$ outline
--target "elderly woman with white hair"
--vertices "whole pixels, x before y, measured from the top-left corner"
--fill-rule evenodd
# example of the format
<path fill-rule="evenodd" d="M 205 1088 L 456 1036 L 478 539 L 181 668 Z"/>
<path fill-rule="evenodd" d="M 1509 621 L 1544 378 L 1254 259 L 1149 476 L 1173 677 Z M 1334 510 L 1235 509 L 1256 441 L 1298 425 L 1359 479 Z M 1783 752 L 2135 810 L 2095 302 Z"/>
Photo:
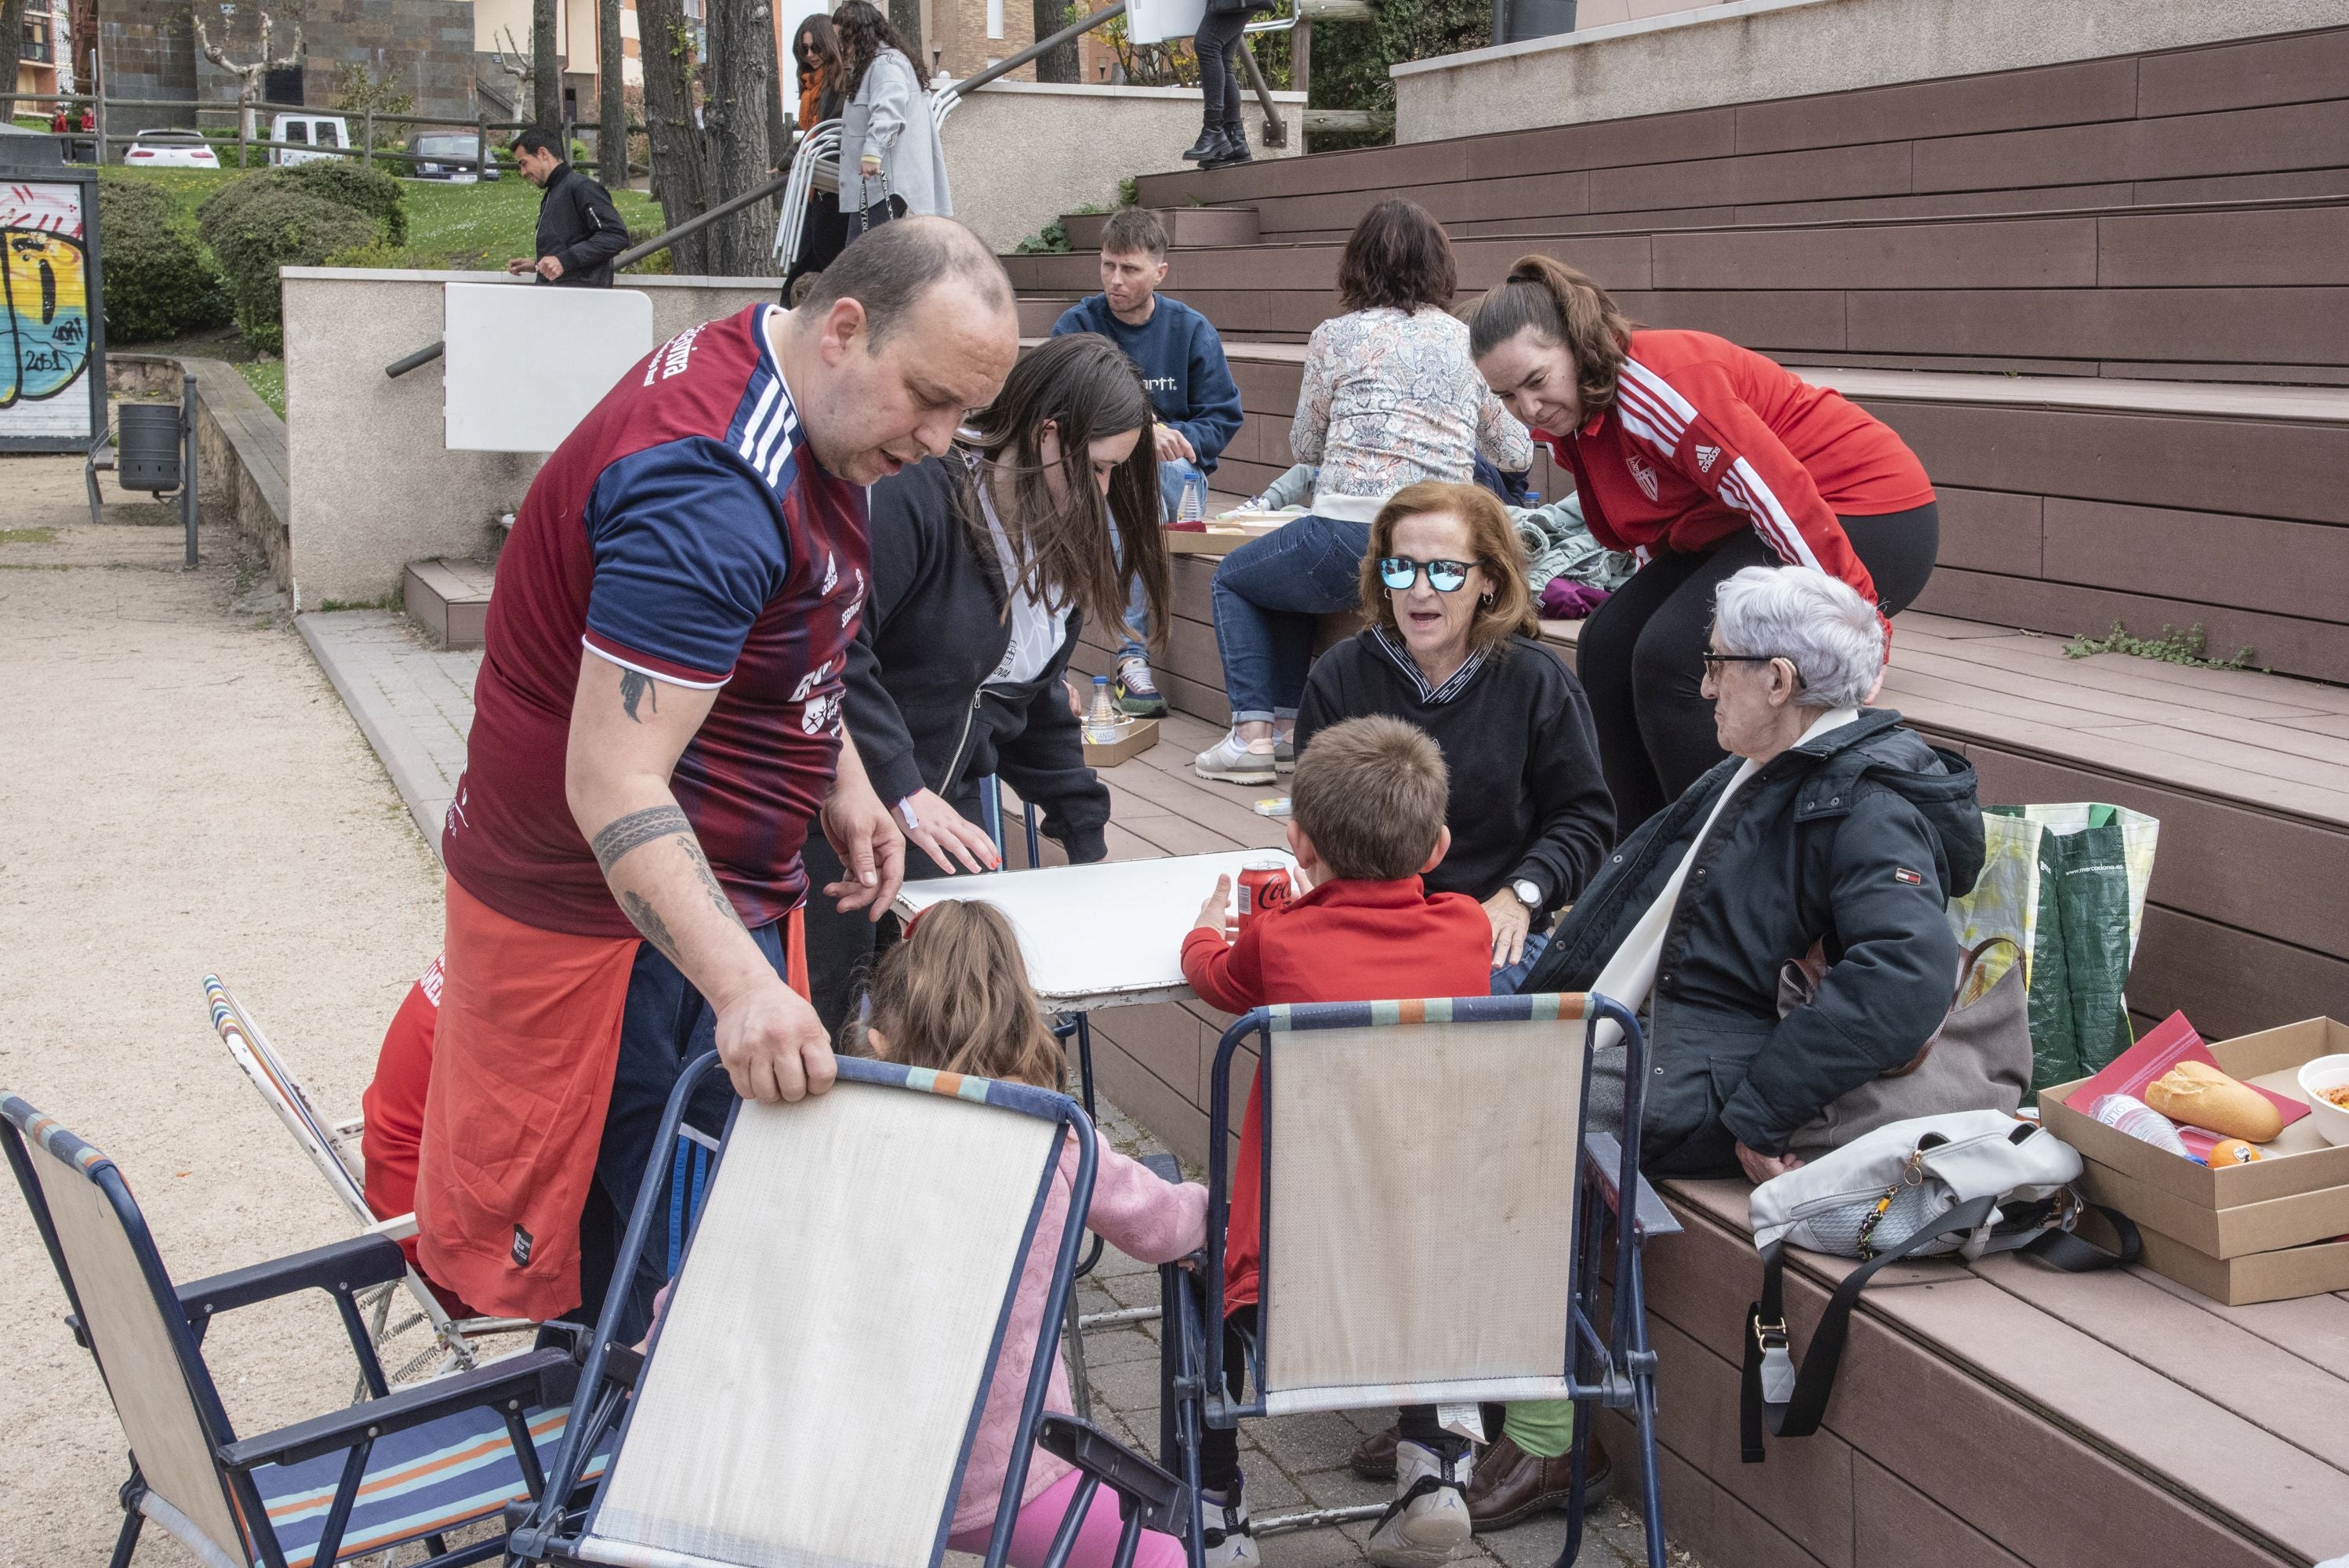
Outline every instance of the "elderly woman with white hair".
<path fill-rule="evenodd" d="M 1971 766 L 1917 737 L 1894 711 L 1868 707 L 1881 677 L 1885 641 L 1876 608 L 1847 584 L 1812 568 L 1748 566 L 1719 585 L 1702 678 L 1726 758 L 1625 841 L 1561 923 L 1523 991 L 1599 991 L 1644 1012 L 1651 1056 L 1642 1107 L 1642 1168 L 1657 1175 L 1745 1175 L 1758 1182 L 1797 1165 L 1791 1138 L 1839 1096 L 1910 1063 L 1940 1029 L 1951 1003 L 1960 950 L 1944 903 L 1969 891 L 1982 866 L 1983 835 Z M 1570 1406 L 1518 1406 L 1477 1467 L 1467 1498 L 1478 1529 L 1498 1528 L 1565 1499 Z M 1595 1127 L 1621 1117 L 1625 1062 L 1619 1043 L 1602 1043 L 1593 1062 L 1588 1117 Z M 1811 1000 L 1780 1016 L 1780 972 L 1819 948 L 1826 965 Z"/>

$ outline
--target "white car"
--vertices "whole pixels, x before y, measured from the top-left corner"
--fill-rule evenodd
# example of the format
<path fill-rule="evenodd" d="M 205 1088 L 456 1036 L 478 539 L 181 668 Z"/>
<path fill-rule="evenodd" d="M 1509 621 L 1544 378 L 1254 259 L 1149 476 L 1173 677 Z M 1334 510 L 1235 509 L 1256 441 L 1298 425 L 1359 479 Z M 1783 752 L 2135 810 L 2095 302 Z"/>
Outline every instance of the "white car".
<path fill-rule="evenodd" d="M 341 150 L 353 146 L 347 120 L 338 116 L 317 116 L 280 113 L 272 121 L 271 141 L 281 144 L 271 148 L 270 161 L 275 166 L 290 166 L 337 158 Z"/>
<path fill-rule="evenodd" d="M 193 168 L 217 170 L 221 165 L 210 143 L 200 132 L 191 129 L 151 129 L 139 132 L 125 157 L 129 166 L 151 168 Z"/>

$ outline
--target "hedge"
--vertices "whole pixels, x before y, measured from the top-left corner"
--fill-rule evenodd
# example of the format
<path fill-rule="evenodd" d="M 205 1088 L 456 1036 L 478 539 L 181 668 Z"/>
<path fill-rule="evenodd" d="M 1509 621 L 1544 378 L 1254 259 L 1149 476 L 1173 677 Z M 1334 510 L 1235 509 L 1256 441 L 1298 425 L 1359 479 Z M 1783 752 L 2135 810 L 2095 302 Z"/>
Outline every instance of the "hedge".
<path fill-rule="evenodd" d="M 233 300 L 220 271 L 200 248 L 171 196 L 157 185 L 134 180 L 100 178 L 97 208 L 103 247 L 103 304 L 108 339 L 118 344 L 170 339 L 222 325 L 232 317 Z"/>
<path fill-rule="evenodd" d="M 296 190 L 265 189 L 222 207 L 213 205 L 237 187 L 233 185 L 207 202 L 202 213 L 203 237 L 214 252 L 233 292 L 237 325 L 249 346 L 268 352 L 283 351 L 282 306 L 278 272 L 283 265 L 319 265 L 335 253 L 376 242 L 380 232 L 375 221 L 361 211 Z"/>
<path fill-rule="evenodd" d="M 339 160 L 302 164 L 245 175 L 230 181 L 205 200 L 197 211 L 208 244 L 214 225 L 265 191 L 295 192 L 323 200 L 367 215 L 377 225 L 380 237 L 391 244 L 403 244 L 409 232 L 401 184 L 391 176 L 352 161 Z"/>

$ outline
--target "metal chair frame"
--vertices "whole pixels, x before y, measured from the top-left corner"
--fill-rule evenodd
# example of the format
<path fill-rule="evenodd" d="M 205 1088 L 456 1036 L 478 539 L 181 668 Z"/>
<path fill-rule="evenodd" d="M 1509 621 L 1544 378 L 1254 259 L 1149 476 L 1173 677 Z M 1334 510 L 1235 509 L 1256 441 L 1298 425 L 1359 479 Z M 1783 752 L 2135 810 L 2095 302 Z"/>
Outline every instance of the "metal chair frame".
<path fill-rule="evenodd" d="M 370 1233 L 181 1285 L 173 1284 L 142 1214 L 115 1163 L 18 1099 L 0 1099 L 0 1142 L 69 1303 L 68 1328 L 110 1377 L 87 1330 L 83 1303 L 33 1161 L 49 1157 L 75 1166 L 102 1193 L 126 1236 L 170 1340 L 231 1514 L 242 1521 L 249 1540 L 239 1543 L 264 1568 L 286 1568 L 286 1560 L 254 1474 L 257 1470 L 337 1452 L 347 1455 L 314 1560 L 321 1568 L 335 1562 L 374 1446 L 379 1438 L 474 1408 L 498 1413 L 533 1496 L 545 1484 L 525 1412 L 566 1403 L 574 1363 L 563 1350 L 534 1351 L 390 1392 L 362 1318 L 357 1295 L 366 1287 L 396 1284 L 406 1263 L 393 1241 Z M 370 1398 L 346 1409 L 249 1438 L 238 1439 L 202 1352 L 205 1329 L 220 1313 L 316 1288 L 333 1298 Z M 151 1515 L 205 1559 L 209 1538 L 160 1497 L 150 1498 L 135 1457 L 119 1495 L 125 1515 L 111 1568 L 128 1568 L 146 1520 Z M 430 1555 L 419 1568 L 459 1568 L 499 1554 L 502 1536 L 451 1549 L 436 1534 L 423 1537 Z"/>
<path fill-rule="evenodd" d="M 1062 1568 L 1098 1487 L 1106 1482 L 1128 1501 L 1116 1568 L 1130 1568 L 1143 1524 L 1178 1534 L 1190 1514 L 1189 1499 L 1175 1477 L 1078 1418 L 1045 1417 L 1043 1407 L 1068 1302 L 1073 1298 L 1077 1253 L 1094 1180 L 1096 1151 L 1092 1120 L 1071 1099 L 1052 1091 L 962 1079 L 958 1098 L 985 1098 L 1008 1109 L 1059 1121 L 1077 1146 L 1079 1161 L 1050 1290 L 985 1563 L 987 1568 L 1001 1568 L 1009 1549 L 1034 1442 L 1042 1441 L 1078 1467 L 1083 1478 L 1043 1568 Z M 626 1449 L 633 1389 L 659 1351 L 660 1324 L 641 1354 L 615 1342 L 626 1294 L 618 1283 L 630 1279 L 649 1237 L 659 1172 L 672 1157 L 692 1092 L 718 1063 L 714 1051 L 688 1065 L 668 1099 L 646 1181 L 614 1266 L 616 1285 L 604 1303 L 574 1406 L 589 1413 L 569 1426 L 538 1502 L 512 1529 L 508 1548 L 515 1562 L 573 1562 L 594 1526 L 595 1504 L 554 1503 L 578 1493 L 586 1460 L 611 1433 L 615 1465 Z M 918 1093 L 942 1093 L 931 1075 L 885 1062 L 842 1057 L 839 1079 Z M 1046 1165 L 1029 1233 L 1031 1241 L 1057 1164 L 1057 1157 Z M 974 1431 L 992 1383 L 992 1354 L 968 1419 Z M 999 1321 L 1007 1321 L 1024 1271 L 1015 1265 L 1006 1290 Z M 713 1180 L 724 1170 L 726 1140 L 720 1141 Z M 739 1100 L 728 1119 L 729 1139 L 741 1110 Z M 698 1233 L 684 1243 L 688 1261 Z"/>
<path fill-rule="evenodd" d="M 1646 1049 L 1636 1015 L 1610 997 L 1591 994 L 1556 998 L 1561 1022 L 1580 1015 L 1588 1044 L 1601 1020 L 1613 1020 L 1624 1033 L 1626 1104 L 1619 1135 L 1591 1131 L 1587 1115 L 1591 1049 L 1582 1062 L 1584 1118 L 1571 1202 L 1578 1226 L 1568 1285 L 1566 1373 L 1576 1414 L 1568 1528 L 1557 1568 L 1570 1568 L 1582 1542 L 1587 1451 L 1594 1407 L 1630 1410 L 1637 1429 L 1650 1568 L 1666 1568 L 1654 1428 L 1656 1357 L 1647 1338 L 1641 1251 L 1649 1239 L 1682 1229 L 1638 1171 Z M 1210 1160 L 1206 1264 L 1195 1275 L 1174 1264 L 1161 1269 L 1163 1305 L 1161 1430 L 1162 1461 L 1184 1476 L 1195 1511 L 1188 1540 L 1194 1568 L 1201 1563 L 1198 1446 L 1206 1427 L 1231 1429 L 1243 1418 L 1268 1415 L 1261 1375 L 1273 1317 L 1260 1302 L 1257 1335 L 1245 1345 L 1249 1400 L 1233 1400 L 1226 1392 L 1224 1350 L 1226 1237 L 1229 1202 L 1228 1159 Z M 1209 1148 L 1219 1154 L 1229 1147 L 1231 1064 L 1241 1043 L 1256 1036 L 1267 1095 L 1260 1115 L 1261 1268 L 1268 1276 L 1274 1265 L 1270 1154 L 1275 1130 L 1268 1089 L 1276 1068 L 1272 1009 L 1259 1007 L 1232 1023 L 1221 1038 L 1211 1075 Z M 1464 998 L 1423 1004 L 1432 1020 L 1441 1007 L 1451 1024 L 1524 1021 L 1541 996 Z M 1252 1528 L 1258 1536 L 1379 1516 L 1385 1506 L 1372 1504 L 1257 1519 Z M 1292 1031 L 1369 1024 L 1363 1004 L 1293 1005 L 1282 1010 Z M 1611 1315 L 1598 1305 L 1605 1220 L 1616 1217 L 1615 1282 Z"/>

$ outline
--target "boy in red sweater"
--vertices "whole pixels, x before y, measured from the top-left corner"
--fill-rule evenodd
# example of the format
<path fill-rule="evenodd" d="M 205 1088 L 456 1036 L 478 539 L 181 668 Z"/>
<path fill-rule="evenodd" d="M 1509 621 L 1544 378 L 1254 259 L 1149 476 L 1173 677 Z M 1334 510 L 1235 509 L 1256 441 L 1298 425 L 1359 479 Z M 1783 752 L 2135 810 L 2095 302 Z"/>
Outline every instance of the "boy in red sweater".
<path fill-rule="evenodd" d="M 1220 877 L 1181 954 L 1185 979 L 1202 1000 L 1233 1014 L 1266 1005 L 1488 995 L 1491 963 L 1491 923 L 1476 901 L 1459 893 L 1426 894 L 1421 880 L 1449 850 L 1446 768 L 1437 743 L 1416 727 L 1389 717 L 1367 717 L 1342 721 L 1317 734 L 1296 764 L 1288 842 L 1298 863 L 1300 892 L 1288 905 L 1257 915 L 1234 944 L 1225 940 L 1231 879 Z M 1471 1532 L 1463 1491 L 1468 1475 L 1467 1443 L 1440 1429 L 1433 1406 L 1402 1410 L 1396 1470 L 1397 1503 L 1372 1531 L 1370 1560 L 1394 1568 L 1442 1563 Z M 1226 1244 L 1226 1376 L 1237 1398 L 1244 1367 L 1237 1330 L 1253 1326 L 1258 1286 L 1260 1070 L 1247 1100 L 1232 1189 Z M 1208 1521 L 1203 1539 L 1208 1568 L 1259 1563 L 1242 1496 L 1235 1432 L 1208 1429 L 1203 1437 L 1201 1486 Z"/>

